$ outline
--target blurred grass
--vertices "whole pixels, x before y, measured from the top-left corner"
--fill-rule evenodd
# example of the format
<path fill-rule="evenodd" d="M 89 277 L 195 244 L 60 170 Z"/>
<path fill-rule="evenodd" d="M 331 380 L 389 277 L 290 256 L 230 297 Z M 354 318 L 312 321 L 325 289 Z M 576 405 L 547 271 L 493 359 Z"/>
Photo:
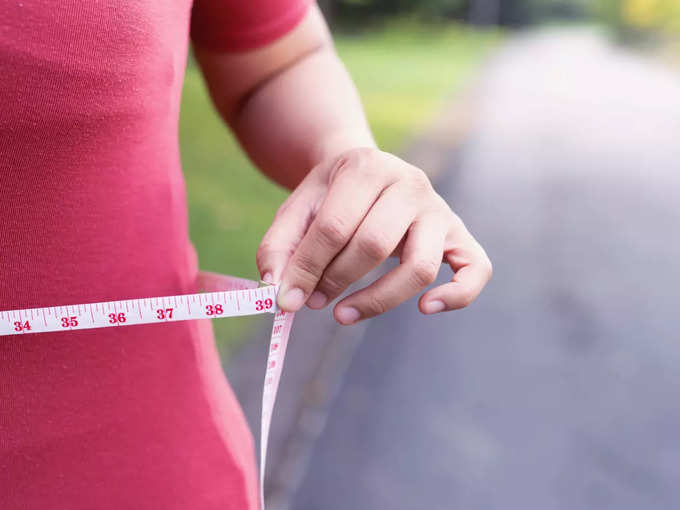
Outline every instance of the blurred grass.
<path fill-rule="evenodd" d="M 256 249 L 277 208 L 288 193 L 257 172 L 240 150 L 212 107 L 198 68 L 191 63 L 187 70 L 183 93 L 180 126 L 180 145 L 187 186 L 190 215 L 190 235 L 198 251 L 201 269 L 258 279 L 255 261 Z M 377 141 L 384 150 L 397 152 L 407 138 L 424 126 L 436 113 L 440 104 L 467 81 L 482 58 L 499 38 L 499 33 L 476 31 L 459 26 L 424 26 L 402 21 L 393 23 L 378 31 L 350 36 L 336 36 L 337 49 L 357 84 Z M 253 322 L 253 317 L 214 321 L 218 346 L 223 354 L 239 343 Z"/>
<path fill-rule="evenodd" d="M 336 38 L 338 52 L 350 71 L 360 91 L 365 109 L 375 136 L 382 149 L 390 151 L 398 151 L 407 138 L 426 125 L 439 111 L 439 107 L 468 81 L 485 54 L 500 38 L 499 32 L 474 30 L 463 26 L 422 26 L 409 21 L 401 21 L 390 25 L 380 32 L 360 36 Z"/>

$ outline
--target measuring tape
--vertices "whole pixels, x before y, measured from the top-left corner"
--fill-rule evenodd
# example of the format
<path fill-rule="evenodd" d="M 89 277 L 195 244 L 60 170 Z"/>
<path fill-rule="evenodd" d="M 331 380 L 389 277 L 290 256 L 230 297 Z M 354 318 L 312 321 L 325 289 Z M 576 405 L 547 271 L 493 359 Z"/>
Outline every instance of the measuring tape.
<path fill-rule="evenodd" d="M 294 314 L 281 311 L 276 304 L 278 287 L 270 284 L 261 285 L 254 281 L 207 272 L 200 272 L 198 276 L 198 286 L 203 292 L 195 294 L 133 299 L 126 300 L 25 309 L 0 312 L 0 335 L 20 335 L 38 333 L 127 326 L 142 324 L 163 323 L 187 320 L 208 319 L 269 313 L 275 314 L 265 372 L 263 388 L 260 436 L 260 492 L 261 508 L 264 509 L 263 487 L 266 463 L 267 446 L 272 414 L 281 375 Z"/>

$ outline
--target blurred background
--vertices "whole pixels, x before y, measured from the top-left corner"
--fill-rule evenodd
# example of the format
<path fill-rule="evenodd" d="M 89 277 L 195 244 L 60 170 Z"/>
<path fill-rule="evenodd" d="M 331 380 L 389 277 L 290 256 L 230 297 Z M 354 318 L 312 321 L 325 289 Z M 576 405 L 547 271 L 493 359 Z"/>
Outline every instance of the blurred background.
<path fill-rule="evenodd" d="M 266 486 L 270 508 L 511 509 L 677 508 L 680 503 L 680 348 L 678 305 L 680 245 L 680 0 L 319 0 L 333 31 L 339 53 L 358 85 L 374 134 L 383 149 L 397 153 L 428 171 L 439 190 L 486 248 L 495 267 L 494 279 L 478 301 L 465 311 L 433 317 L 420 317 L 413 302 L 370 322 L 349 328 L 335 327 L 328 311 L 298 315 L 274 421 Z M 260 239 L 286 193 L 253 169 L 213 110 L 197 67 L 190 61 L 184 89 L 180 134 L 190 205 L 190 230 L 203 268 L 257 279 L 254 255 Z M 256 435 L 268 325 L 246 318 L 216 322 L 217 339 L 227 372 Z M 442 268 L 441 281 L 451 276 Z"/>

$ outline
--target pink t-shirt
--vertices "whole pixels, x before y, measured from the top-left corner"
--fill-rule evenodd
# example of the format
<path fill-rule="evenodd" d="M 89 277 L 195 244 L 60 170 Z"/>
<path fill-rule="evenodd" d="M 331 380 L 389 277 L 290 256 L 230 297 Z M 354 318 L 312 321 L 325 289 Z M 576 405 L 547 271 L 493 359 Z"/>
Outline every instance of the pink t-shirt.
<path fill-rule="evenodd" d="M 187 234 L 187 209 L 177 141 L 179 104 L 190 33 L 196 44 L 220 51 L 241 51 L 269 42 L 291 29 L 304 15 L 307 0 L 197 0 L 192 10 L 192 0 L 87 0 L 7 0 L 0 3 L 0 310 L 194 292 L 198 264 Z M 256 509 L 257 503 L 256 471 L 251 434 L 219 366 L 209 322 L 185 322 L 172 324 L 8 337 L 0 337 L 0 509 Z"/>

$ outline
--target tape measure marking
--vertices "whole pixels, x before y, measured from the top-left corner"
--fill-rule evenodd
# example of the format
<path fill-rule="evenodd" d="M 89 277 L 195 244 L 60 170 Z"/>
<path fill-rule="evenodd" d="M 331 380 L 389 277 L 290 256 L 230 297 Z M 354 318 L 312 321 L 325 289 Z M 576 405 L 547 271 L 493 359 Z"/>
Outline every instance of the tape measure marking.
<path fill-rule="evenodd" d="M 190 320 L 219 318 L 277 312 L 275 286 L 269 286 L 255 289 L 203 293 L 184 295 L 135 299 L 84 304 L 25 309 L 0 312 L 0 335 L 11 335 L 66 331 Z"/>
<path fill-rule="evenodd" d="M 264 509 L 264 496 L 263 489 L 269 432 L 274 405 L 284 363 L 287 346 L 294 314 L 281 311 L 276 304 L 278 287 L 273 285 L 259 287 L 257 282 L 235 277 L 206 272 L 200 272 L 198 278 L 198 286 L 208 292 L 182 295 L 35 308 L 6 311 L 0 311 L 0 336 L 69 331 L 148 324 L 156 324 L 201 319 L 212 319 L 268 313 L 275 314 L 270 341 L 263 386 L 260 437 L 260 492 L 261 508 Z"/>

